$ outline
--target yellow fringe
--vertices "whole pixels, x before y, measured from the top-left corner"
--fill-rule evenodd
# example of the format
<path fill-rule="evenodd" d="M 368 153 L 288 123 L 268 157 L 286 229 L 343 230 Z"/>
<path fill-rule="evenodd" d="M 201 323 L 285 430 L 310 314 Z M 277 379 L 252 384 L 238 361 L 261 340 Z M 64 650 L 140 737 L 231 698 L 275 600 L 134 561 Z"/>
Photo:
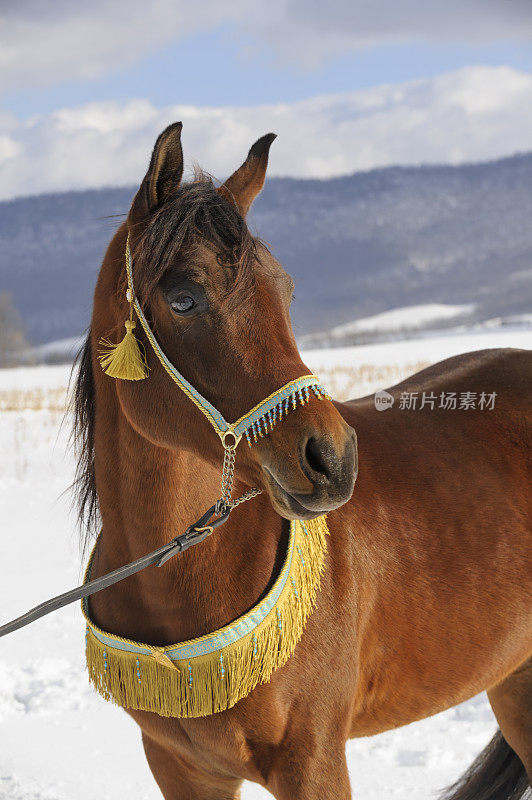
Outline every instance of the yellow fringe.
<path fill-rule="evenodd" d="M 126 333 L 121 342 L 115 344 L 106 339 L 101 339 L 99 344 L 102 348 L 98 356 L 101 366 L 105 373 L 111 377 L 127 380 L 140 380 L 147 377 L 148 371 L 145 354 L 141 345 L 133 334 L 136 322 L 132 320 L 125 320 Z"/>
<path fill-rule="evenodd" d="M 216 652 L 182 661 L 172 661 L 165 653 L 178 645 L 154 648 L 136 642 L 138 646 L 152 650 L 148 656 L 103 645 L 90 629 L 95 626 L 88 619 L 86 656 L 90 680 L 99 693 L 106 699 L 128 708 L 155 712 L 161 716 L 178 717 L 202 717 L 228 709 L 252 691 L 258 684 L 268 682 L 273 672 L 288 661 L 301 637 L 307 620 L 315 604 L 325 560 L 327 525 L 325 516 L 305 523 L 308 537 L 299 522 L 292 523 L 296 528 L 291 568 L 278 601 L 260 624 L 244 637 Z M 219 631 L 199 640 L 217 636 Z M 239 624 L 237 619 L 228 628 Z"/>

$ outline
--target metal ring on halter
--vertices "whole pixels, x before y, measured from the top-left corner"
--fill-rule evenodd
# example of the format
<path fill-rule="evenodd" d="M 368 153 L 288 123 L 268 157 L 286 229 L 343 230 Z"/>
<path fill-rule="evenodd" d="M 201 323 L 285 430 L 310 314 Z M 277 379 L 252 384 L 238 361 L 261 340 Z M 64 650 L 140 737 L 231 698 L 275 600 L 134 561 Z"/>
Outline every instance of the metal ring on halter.
<path fill-rule="evenodd" d="M 223 447 L 227 449 L 235 450 L 242 438 L 242 433 L 238 437 L 233 430 L 228 430 L 219 434 Z M 227 442 L 227 436 L 232 436 L 234 440 L 234 443 Z"/>

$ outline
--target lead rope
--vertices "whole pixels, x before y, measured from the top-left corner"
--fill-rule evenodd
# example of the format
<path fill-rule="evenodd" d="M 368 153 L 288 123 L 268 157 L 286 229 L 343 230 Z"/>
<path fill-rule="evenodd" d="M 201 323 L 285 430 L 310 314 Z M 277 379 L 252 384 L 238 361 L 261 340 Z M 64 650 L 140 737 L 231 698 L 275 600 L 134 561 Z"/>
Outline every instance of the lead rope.
<path fill-rule="evenodd" d="M 92 580 L 87 580 L 80 586 L 42 603 L 23 615 L 5 624 L 0 626 L 0 637 L 15 631 L 58 609 L 81 599 L 86 598 L 152 565 L 161 567 L 171 558 L 204 540 L 226 521 L 233 508 L 261 494 L 260 490 L 252 488 L 236 499 L 230 499 L 233 488 L 237 440 L 231 444 L 224 443 L 224 458 L 222 472 L 221 497 L 198 520 L 187 528 L 185 532 L 150 553 L 111 572 Z"/>

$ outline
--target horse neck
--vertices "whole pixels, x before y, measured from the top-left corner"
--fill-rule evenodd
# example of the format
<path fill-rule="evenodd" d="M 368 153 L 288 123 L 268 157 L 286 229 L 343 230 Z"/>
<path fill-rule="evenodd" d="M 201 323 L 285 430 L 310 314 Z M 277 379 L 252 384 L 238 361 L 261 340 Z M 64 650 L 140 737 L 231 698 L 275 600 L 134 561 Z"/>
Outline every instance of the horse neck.
<path fill-rule="evenodd" d="M 95 597 L 90 603 L 101 625 L 123 635 L 156 643 L 172 643 L 197 636 L 222 626 L 250 608 L 274 581 L 286 544 L 286 527 L 261 496 L 235 509 L 228 521 L 204 542 L 171 560 L 162 568 L 152 567 Z M 208 464 L 185 450 L 175 451 L 154 445 L 134 430 L 121 411 L 115 391 L 109 381 L 98 381 L 106 396 L 97 404 L 95 454 L 96 480 L 103 526 L 98 550 L 97 575 L 119 566 L 156 548 L 182 532 L 213 504 L 220 492 L 221 466 Z M 246 489 L 236 484 L 235 491 Z"/>

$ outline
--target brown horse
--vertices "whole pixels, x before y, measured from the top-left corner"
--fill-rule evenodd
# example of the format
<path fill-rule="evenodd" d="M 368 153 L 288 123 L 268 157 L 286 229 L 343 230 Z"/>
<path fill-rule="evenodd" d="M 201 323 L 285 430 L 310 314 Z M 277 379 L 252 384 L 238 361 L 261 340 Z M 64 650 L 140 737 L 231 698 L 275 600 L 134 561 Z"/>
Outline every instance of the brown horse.
<path fill-rule="evenodd" d="M 346 402 L 314 402 L 299 408 L 252 448 L 243 445 L 237 450 L 236 491 L 258 486 L 264 494 L 235 510 L 226 525 L 204 542 L 159 569 L 153 567 L 91 598 L 92 618 L 107 631 L 159 646 L 197 637 L 225 625 L 252 607 L 274 582 L 287 548 L 287 519 L 308 519 L 327 511 L 330 534 L 321 591 L 301 639 L 288 663 L 231 709 L 202 718 L 181 719 L 130 710 L 140 727 L 147 759 L 165 800 L 234 800 L 243 779 L 258 782 L 280 800 L 347 800 L 351 795 L 344 749 L 347 738 L 371 735 L 424 718 L 486 690 L 501 731 L 449 796 L 457 800 L 506 800 L 524 797 L 532 771 L 532 575 L 529 506 L 531 357 L 525 350 L 497 350 L 461 355 L 425 370 L 389 390 L 396 398 L 400 392 L 496 392 L 495 409 L 450 410 L 442 408 L 377 412 L 372 397 Z M 263 184 L 272 134 L 252 146 L 245 163 L 218 189 L 205 174 L 184 185 L 179 123 L 159 136 L 148 170 L 125 221 L 111 241 L 96 285 L 91 331 L 82 354 L 76 394 L 77 431 L 84 446 L 79 471 L 82 508 L 94 522 L 98 505 L 102 526 L 93 577 L 161 546 L 197 518 L 218 496 L 222 455 L 219 439 L 204 417 L 167 376 L 144 338 L 151 375 L 141 382 L 114 380 L 103 373 L 96 357 L 100 336 L 119 335 L 128 308 L 124 293 L 124 252 L 129 231 L 138 293 L 164 351 L 181 373 L 231 421 L 288 381 L 308 373 L 298 353 L 288 317 L 293 283 L 264 244 L 248 232 L 245 215 Z M 352 500 L 358 441 L 360 472 Z"/>

